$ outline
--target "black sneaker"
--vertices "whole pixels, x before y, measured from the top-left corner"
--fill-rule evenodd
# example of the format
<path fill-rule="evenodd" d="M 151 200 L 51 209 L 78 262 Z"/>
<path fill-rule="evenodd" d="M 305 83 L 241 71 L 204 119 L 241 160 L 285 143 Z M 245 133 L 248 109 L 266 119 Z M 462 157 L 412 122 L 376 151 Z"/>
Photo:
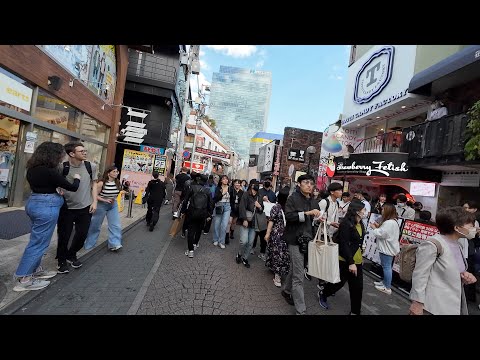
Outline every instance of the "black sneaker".
<path fill-rule="evenodd" d="M 76 269 L 76 268 L 80 268 L 83 264 L 75 257 L 75 258 L 69 260 L 69 259 L 66 260 L 72 267 Z"/>
<path fill-rule="evenodd" d="M 235 259 L 236 263 L 239 264 L 243 261 L 242 260 L 240 253 L 239 255 L 238 253 Z"/>
<path fill-rule="evenodd" d="M 250 268 L 250 265 L 246 259 L 242 258 L 242 262 L 243 264 L 246 268 Z"/>
<path fill-rule="evenodd" d="M 308 279 L 306 280 L 311 281 L 312 279 L 310 275 L 308 273 L 308 268 L 304 268 L 304 275 L 305 279 Z"/>
<path fill-rule="evenodd" d="M 69 269 L 67 263 L 65 262 L 66 263 L 59 264 L 57 267 L 57 273 L 62 274 L 69 273 Z"/>
<path fill-rule="evenodd" d="M 281 293 L 281 295 L 285 298 L 286 302 L 290 305 L 294 305 L 294 303 L 292 295 L 287 293 L 286 292 L 282 290 Z"/>
<path fill-rule="evenodd" d="M 151 224 L 149 227 L 149 231 L 152 232 L 153 232 L 154 228 L 155 225 Z"/>

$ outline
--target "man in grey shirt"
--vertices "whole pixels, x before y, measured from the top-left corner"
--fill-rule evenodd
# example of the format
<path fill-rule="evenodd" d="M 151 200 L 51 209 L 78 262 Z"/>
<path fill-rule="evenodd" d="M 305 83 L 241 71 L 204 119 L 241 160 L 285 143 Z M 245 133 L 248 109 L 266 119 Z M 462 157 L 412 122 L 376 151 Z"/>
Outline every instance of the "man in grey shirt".
<path fill-rule="evenodd" d="M 72 142 L 65 145 L 65 150 L 69 157 L 69 161 L 61 165 L 60 172 L 71 182 L 73 178 L 73 175 L 78 173 L 84 180 L 81 181 L 77 192 L 63 191 L 65 202 L 60 211 L 57 230 L 58 234 L 57 256 L 58 264 L 58 273 L 69 273 L 67 262 L 74 268 L 78 268 L 83 265 L 77 258 L 77 253 L 83 246 L 87 236 L 92 216 L 97 207 L 97 170 L 95 164 L 86 161 L 87 156 L 87 152 L 81 142 Z M 68 245 L 74 225 L 75 223 L 75 233 L 70 248 Z"/>

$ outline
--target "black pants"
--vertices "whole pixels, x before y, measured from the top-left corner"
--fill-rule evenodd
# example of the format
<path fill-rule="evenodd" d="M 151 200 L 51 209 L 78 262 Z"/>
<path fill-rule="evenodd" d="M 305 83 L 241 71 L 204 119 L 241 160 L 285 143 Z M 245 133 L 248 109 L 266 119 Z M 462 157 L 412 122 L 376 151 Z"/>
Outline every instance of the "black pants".
<path fill-rule="evenodd" d="M 474 302 L 475 304 L 476 300 L 476 289 L 477 283 L 472 283 L 474 284 L 464 285 L 465 296 L 467 301 Z M 469 256 L 467 260 L 468 267 L 468 271 L 472 273 L 473 274 L 475 273 L 474 268 L 474 263 L 473 254 Z M 470 246 L 470 242 L 469 245 Z M 470 251 L 470 247 L 469 248 Z"/>
<path fill-rule="evenodd" d="M 161 205 L 151 203 L 147 203 L 147 207 L 146 222 L 151 225 L 155 226 L 159 219 L 159 214 L 161 206 Z"/>
<path fill-rule="evenodd" d="M 83 246 L 87 236 L 91 220 L 92 214 L 89 213 L 90 206 L 82 209 L 68 209 L 65 204 L 61 209 L 58 220 L 58 226 L 57 230 L 58 236 L 57 254 L 56 258 L 59 264 L 65 263 L 66 259 L 72 260 L 76 258 L 76 254 Z M 71 246 L 68 247 L 69 240 L 71 236 L 74 226 L 75 223 L 75 231 Z"/>
<path fill-rule="evenodd" d="M 357 269 L 357 276 L 356 276 L 348 270 L 348 266 L 347 262 L 343 261 L 339 261 L 340 265 L 340 282 L 335 284 L 330 283 L 326 283 L 322 294 L 326 297 L 328 297 L 335 293 L 342 288 L 348 280 L 351 306 L 351 312 L 356 315 L 360 315 L 361 309 L 361 305 L 363 290 L 363 276 L 362 265 L 356 265 Z"/>
<path fill-rule="evenodd" d="M 204 226 L 205 221 L 206 220 L 202 218 L 200 219 L 194 219 L 190 218 L 188 222 L 188 250 L 193 252 L 194 248 L 193 244 L 197 245 L 201 236 L 202 230 Z"/>
<path fill-rule="evenodd" d="M 267 230 L 263 230 L 263 231 L 256 232 L 256 233 L 252 249 L 256 247 L 257 241 L 257 237 L 261 238 L 260 239 L 260 253 L 265 254 L 267 245 L 267 242 L 265 241 L 265 237 Z"/>
<path fill-rule="evenodd" d="M 182 235 L 184 235 L 186 230 L 190 229 L 189 228 L 189 224 L 191 220 L 191 216 L 190 216 L 187 211 L 184 216 L 184 221 L 182 227 Z"/>
<path fill-rule="evenodd" d="M 210 220 L 205 220 L 205 224 L 203 232 L 204 231 L 205 233 L 209 233 L 211 226 L 212 222 L 212 218 L 210 216 Z"/>

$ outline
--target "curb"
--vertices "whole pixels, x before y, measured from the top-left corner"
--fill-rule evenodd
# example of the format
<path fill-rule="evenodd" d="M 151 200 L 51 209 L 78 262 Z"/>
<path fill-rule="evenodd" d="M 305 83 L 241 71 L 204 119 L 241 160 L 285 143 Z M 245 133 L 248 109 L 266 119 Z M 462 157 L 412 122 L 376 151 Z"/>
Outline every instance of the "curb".
<path fill-rule="evenodd" d="M 6 306 L 0 311 L 0 315 L 12 315 L 23 307 L 27 305 L 37 297 L 41 295 L 48 287 L 38 291 L 30 291 L 16 300 Z M 83 262 L 84 262 L 95 255 L 100 251 L 104 249 L 107 245 L 107 241 L 104 242 L 79 258 Z M 122 231 L 122 236 L 132 229 L 132 228 L 140 223 L 145 220 L 146 216 L 145 214 L 124 229 Z M 66 278 L 64 277 L 58 277 L 56 276 L 50 280 L 51 285 Z"/>

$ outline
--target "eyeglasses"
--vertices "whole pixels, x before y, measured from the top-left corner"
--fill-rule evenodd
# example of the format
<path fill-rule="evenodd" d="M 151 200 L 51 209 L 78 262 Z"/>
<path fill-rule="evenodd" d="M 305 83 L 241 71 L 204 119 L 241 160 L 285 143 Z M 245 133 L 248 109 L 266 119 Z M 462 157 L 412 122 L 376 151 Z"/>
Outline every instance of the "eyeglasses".
<path fill-rule="evenodd" d="M 300 183 L 302 184 L 309 185 L 314 185 L 314 182 L 310 180 L 304 180 Z"/>
<path fill-rule="evenodd" d="M 86 154 L 88 151 L 86 150 L 78 150 L 77 152 Z"/>

